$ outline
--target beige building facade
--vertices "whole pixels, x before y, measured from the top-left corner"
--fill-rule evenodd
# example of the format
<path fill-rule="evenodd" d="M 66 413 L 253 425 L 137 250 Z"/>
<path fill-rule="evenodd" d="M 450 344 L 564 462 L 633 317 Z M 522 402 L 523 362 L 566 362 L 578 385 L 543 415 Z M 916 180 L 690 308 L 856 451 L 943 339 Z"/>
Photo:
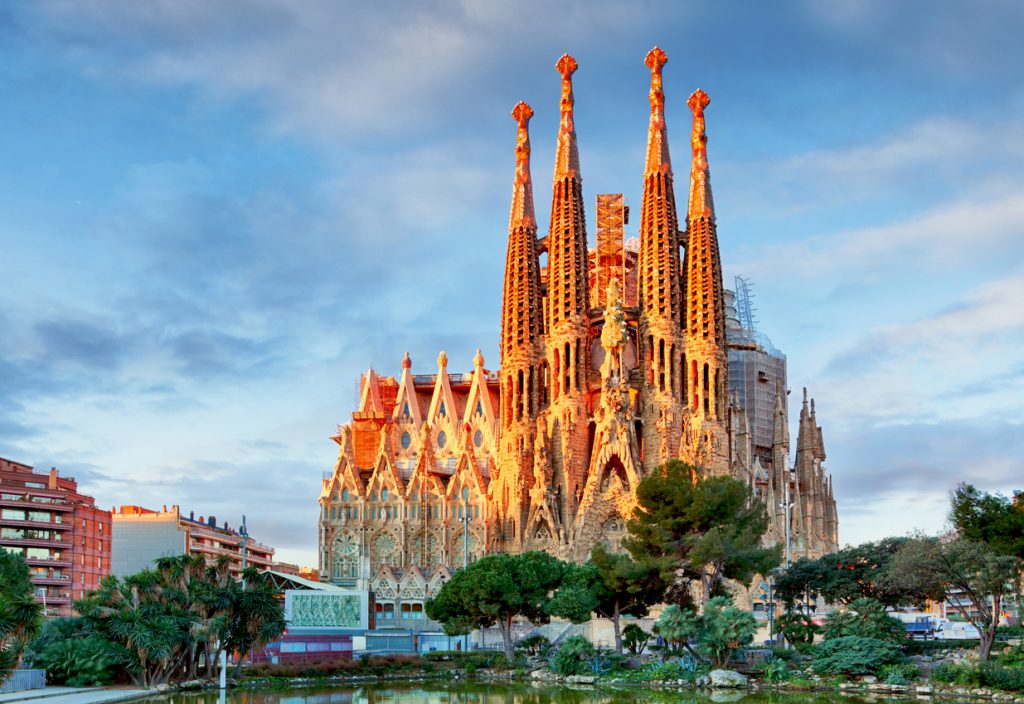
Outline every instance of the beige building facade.
<path fill-rule="evenodd" d="M 335 466 L 321 486 L 319 528 L 321 579 L 374 590 L 380 609 L 393 613 L 397 625 L 415 625 L 423 603 L 458 567 L 489 552 L 543 549 L 565 559 L 584 561 L 597 542 L 619 549 L 639 481 L 666 460 L 681 458 L 708 475 L 730 475 L 751 484 L 768 507 L 772 525 L 768 540 L 780 541 L 785 532 L 785 502 L 788 495 L 794 554 L 816 556 L 838 548 L 838 519 L 813 402 L 803 404 L 795 466 L 790 455 L 788 423 L 780 395 L 770 457 L 756 457 L 747 416 L 730 401 L 722 271 L 708 160 L 704 113 L 710 98 L 698 89 L 687 102 L 692 117 L 685 211 L 677 211 L 662 83 L 666 54 L 656 47 L 644 60 L 650 72 L 650 114 L 638 240 L 624 240 L 628 210 L 619 194 L 598 195 L 597 247 L 588 248 L 580 163 L 574 122 L 573 57 L 564 56 L 556 63 L 562 84 L 550 224 L 540 236 L 534 210 L 528 129 L 533 110 L 521 101 L 511 113 L 517 124 L 516 158 L 503 290 L 499 370 L 489 369 L 478 350 L 470 373 L 450 373 L 444 351 L 428 374 L 415 374 L 407 353 L 398 378 L 369 371 L 361 378 L 359 407 L 333 439 L 340 446 Z"/>

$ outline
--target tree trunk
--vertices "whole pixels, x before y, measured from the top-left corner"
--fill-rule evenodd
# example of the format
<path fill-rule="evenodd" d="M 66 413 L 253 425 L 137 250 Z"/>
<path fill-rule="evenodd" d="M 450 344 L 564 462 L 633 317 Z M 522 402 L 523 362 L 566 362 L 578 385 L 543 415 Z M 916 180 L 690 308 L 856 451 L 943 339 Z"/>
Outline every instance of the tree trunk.
<path fill-rule="evenodd" d="M 1001 595 L 994 595 L 992 605 L 992 615 L 991 620 L 984 630 L 980 630 L 979 657 L 983 662 L 988 660 L 992 648 L 994 644 L 1001 612 Z"/>
<path fill-rule="evenodd" d="M 511 627 L 512 617 L 510 616 L 499 620 L 499 625 L 503 641 L 504 651 L 506 657 L 510 662 L 514 660 L 514 649 L 511 632 Z"/>
<path fill-rule="evenodd" d="M 618 603 L 616 600 L 612 617 L 612 621 L 614 634 L 615 649 L 617 653 L 621 655 L 623 651 L 623 647 L 620 624 L 620 612 Z"/>

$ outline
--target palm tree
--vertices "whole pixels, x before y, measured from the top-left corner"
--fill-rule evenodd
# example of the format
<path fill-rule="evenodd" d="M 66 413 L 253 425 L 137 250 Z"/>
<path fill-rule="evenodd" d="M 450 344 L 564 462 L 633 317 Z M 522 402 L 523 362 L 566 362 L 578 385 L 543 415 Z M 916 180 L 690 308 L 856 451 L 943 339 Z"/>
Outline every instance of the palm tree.
<path fill-rule="evenodd" d="M 38 631 L 42 612 L 41 606 L 35 600 L 28 568 L 22 556 L 0 551 L 0 683 L 7 679 L 20 662 L 25 647 Z"/>

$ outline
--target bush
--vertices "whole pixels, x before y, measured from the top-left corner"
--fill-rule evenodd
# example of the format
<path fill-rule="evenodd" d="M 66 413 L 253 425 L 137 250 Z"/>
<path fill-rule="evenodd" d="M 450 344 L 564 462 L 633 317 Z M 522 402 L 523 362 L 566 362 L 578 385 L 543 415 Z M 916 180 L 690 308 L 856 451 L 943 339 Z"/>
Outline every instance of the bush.
<path fill-rule="evenodd" d="M 85 618 L 57 618 L 45 623 L 39 634 L 27 647 L 25 663 L 32 667 L 47 670 L 48 680 L 55 684 L 64 684 L 77 687 L 107 685 L 124 676 L 123 665 L 126 659 L 116 645 L 95 632 Z"/>
<path fill-rule="evenodd" d="M 584 674 L 588 672 L 587 662 L 595 653 L 593 646 L 586 638 L 580 635 L 575 635 L 566 639 L 551 658 L 551 669 L 556 673 L 564 676 Z"/>
<path fill-rule="evenodd" d="M 809 652 L 813 647 L 814 636 L 822 629 L 807 616 L 794 612 L 788 612 L 776 620 L 776 628 L 799 652 L 804 653 Z"/>
<path fill-rule="evenodd" d="M 1006 667 L 1013 668 L 1024 668 L 1024 646 L 1018 645 L 1009 648 L 995 658 L 997 663 Z"/>
<path fill-rule="evenodd" d="M 625 626 L 622 631 L 622 640 L 624 645 L 632 655 L 639 655 L 650 640 L 652 636 L 635 623 L 632 623 Z"/>
<path fill-rule="evenodd" d="M 760 671 L 765 682 L 770 683 L 779 683 L 789 679 L 790 673 L 787 665 L 784 660 L 774 658 L 764 663 L 760 666 Z"/>
<path fill-rule="evenodd" d="M 535 656 L 545 656 L 551 651 L 551 644 L 549 639 L 541 634 L 534 634 L 518 642 L 516 646 L 517 650 L 525 651 L 528 655 Z"/>
<path fill-rule="evenodd" d="M 960 686 L 977 687 L 986 687 L 1008 691 L 1019 692 L 1024 691 L 1024 669 L 1015 667 L 1007 667 L 999 663 L 991 663 L 977 664 L 943 664 L 933 669 L 930 674 L 931 679 L 936 682 Z"/>
<path fill-rule="evenodd" d="M 920 640 L 912 640 L 908 639 L 903 644 L 904 652 L 909 655 L 931 654 L 932 653 L 960 649 L 977 649 L 979 644 L 978 639 Z"/>
<path fill-rule="evenodd" d="M 960 686 L 980 686 L 981 677 L 980 670 L 977 666 L 968 664 L 962 664 L 942 663 L 930 671 L 930 680 L 940 683 L 947 684 L 952 684 Z"/>
<path fill-rule="evenodd" d="M 896 685 L 907 685 L 919 678 L 919 671 L 914 665 L 907 663 L 896 663 L 898 664 L 884 665 L 879 669 L 878 676 L 885 684 Z"/>
<path fill-rule="evenodd" d="M 1024 691 L 1024 669 L 1007 667 L 996 665 L 988 665 L 980 668 L 982 685 L 988 687 L 1009 691 L 1020 692 Z"/>
<path fill-rule="evenodd" d="M 823 635 L 826 640 L 843 637 L 856 637 L 897 642 L 901 643 L 906 640 L 906 628 L 902 622 L 887 613 L 883 604 L 873 599 L 862 598 L 852 602 L 846 611 L 836 612 L 828 616 L 823 627 Z"/>
<path fill-rule="evenodd" d="M 714 597 L 708 601 L 700 618 L 700 648 L 714 663 L 717 667 L 725 667 L 735 649 L 751 644 L 756 628 L 756 620 L 753 614 L 734 606 L 731 599 L 727 597 Z"/>
<path fill-rule="evenodd" d="M 905 659 L 899 646 L 891 641 L 853 636 L 843 636 L 826 640 L 815 647 L 813 658 L 813 668 L 816 673 L 828 675 L 875 675 L 883 665 L 901 663 Z"/>

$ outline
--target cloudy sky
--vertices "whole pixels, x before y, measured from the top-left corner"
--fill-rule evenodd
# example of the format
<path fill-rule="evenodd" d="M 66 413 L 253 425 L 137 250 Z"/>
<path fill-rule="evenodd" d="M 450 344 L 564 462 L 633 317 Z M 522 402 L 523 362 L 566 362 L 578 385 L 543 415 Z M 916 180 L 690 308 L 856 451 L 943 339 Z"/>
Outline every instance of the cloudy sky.
<path fill-rule="evenodd" d="M 843 543 L 942 525 L 949 491 L 961 479 L 1001 492 L 1024 485 L 1024 81 L 1024 4 L 1013 2 L 704 2 L 499 1 L 427 2 L 13 0 L 0 6 L 0 456 L 71 474 L 103 504 L 177 505 L 235 523 L 245 511 L 255 536 L 278 547 L 281 558 L 315 565 L 317 492 L 337 448 L 328 438 L 352 410 L 357 374 L 369 366 L 394 374 L 406 349 L 424 374 L 444 348 L 454 369 L 468 369 L 477 346 L 494 367 L 516 125 L 508 113 L 519 99 L 530 101 L 539 220 L 545 221 L 560 89 L 553 62 L 566 50 L 577 56 L 576 115 L 589 218 L 596 193 L 621 191 L 637 206 L 641 193 L 649 75 L 642 58 L 655 43 L 666 49 L 667 118 L 679 175 L 687 173 L 688 95 L 698 86 L 709 92 L 709 152 L 727 286 L 738 273 L 753 279 L 761 328 L 788 356 L 793 393 L 806 384 L 816 398 L 839 502 Z"/>

